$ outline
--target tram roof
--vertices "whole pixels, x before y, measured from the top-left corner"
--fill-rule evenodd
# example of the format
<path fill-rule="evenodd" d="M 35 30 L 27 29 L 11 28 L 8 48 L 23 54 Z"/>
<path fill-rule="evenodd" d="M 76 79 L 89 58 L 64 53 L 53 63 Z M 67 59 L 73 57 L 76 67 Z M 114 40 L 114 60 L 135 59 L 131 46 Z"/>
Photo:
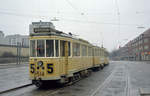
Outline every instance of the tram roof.
<path fill-rule="evenodd" d="M 30 33 L 30 36 L 57 36 L 69 38 L 77 40 L 88 43 L 92 45 L 92 44 L 85 40 L 84 39 L 78 38 L 74 36 L 70 33 L 68 34 L 61 31 L 56 30 L 54 31 L 48 32 L 34 33 Z"/>

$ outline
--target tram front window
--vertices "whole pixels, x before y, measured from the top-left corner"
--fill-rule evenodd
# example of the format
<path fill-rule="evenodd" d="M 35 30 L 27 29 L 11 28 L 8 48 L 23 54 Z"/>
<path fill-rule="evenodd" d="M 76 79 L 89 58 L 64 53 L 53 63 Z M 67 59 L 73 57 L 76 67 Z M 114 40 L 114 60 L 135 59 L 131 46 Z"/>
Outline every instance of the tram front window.
<path fill-rule="evenodd" d="M 54 40 L 46 40 L 46 56 L 49 57 L 54 57 Z"/>
<path fill-rule="evenodd" d="M 31 40 L 30 43 L 30 55 L 31 57 L 35 57 L 35 40 Z"/>
<path fill-rule="evenodd" d="M 45 51 L 44 44 L 44 40 L 37 40 L 37 57 L 45 57 Z"/>

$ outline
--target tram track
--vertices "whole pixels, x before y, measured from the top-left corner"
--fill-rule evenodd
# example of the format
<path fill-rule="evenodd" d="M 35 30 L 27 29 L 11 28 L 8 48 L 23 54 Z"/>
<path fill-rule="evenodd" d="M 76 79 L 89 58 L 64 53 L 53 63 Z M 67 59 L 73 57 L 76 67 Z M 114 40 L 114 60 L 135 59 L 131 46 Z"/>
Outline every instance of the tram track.
<path fill-rule="evenodd" d="M 94 92 L 93 92 L 88 96 L 96 96 L 98 92 L 100 92 L 102 88 L 106 86 L 107 84 L 108 86 L 108 84 L 113 78 L 114 73 L 116 72 L 116 67 L 111 73 L 105 80 L 105 81 L 96 88 Z"/>

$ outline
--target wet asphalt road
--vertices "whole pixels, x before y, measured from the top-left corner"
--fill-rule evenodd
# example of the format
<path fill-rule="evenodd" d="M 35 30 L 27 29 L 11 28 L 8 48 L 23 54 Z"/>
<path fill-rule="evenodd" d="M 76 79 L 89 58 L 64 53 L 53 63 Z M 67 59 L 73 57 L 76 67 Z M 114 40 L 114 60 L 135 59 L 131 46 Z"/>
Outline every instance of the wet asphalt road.
<path fill-rule="evenodd" d="M 88 77 L 81 80 L 73 85 L 65 87 L 66 88 L 57 87 L 59 88 L 52 87 L 45 89 L 39 89 L 34 86 L 25 87 L 15 91 L 9 92 L 4 94 L 0 94 L 0 96 L 139 96 L 139 88 L 150 88 L 150 63 L 142 62 L 116 61 L 112 61 L 109 66 L 105 67 L 104 69 L 97 72 L 93 72 L 91 76 Z M 28 78 L 27 73 L 28 68 L 27 70 L 25 67 L 19 67 L 19 69 L 15 69 L 16 70 L 22 71 L 17 74 L 26 74 L 25 76 L 21 76 L 20 78 L 24 78 L 24 82 L 25 82 L 29 81 L 26 79 Z M 6 86 L 1 86 L 1 79 L 0 82 L 0 88 L 2 88 Z M 0 68 L 1 73 L 0 76 L 4 75 Z M 5 75 L 9 74 L 10 71 L 9 71 L 5 73 Z M 6 82 L 8 79 L 7 77 L 7 80 L 3 79 L 4 80 L 6 80 L 2 82 Z M 9 78 L 13 78 L 13 75 L 12 77 L 10 76 Z M 17 82 L 18 83 L 14 83 L 14 85 L 19 83 Z M 20 83 L 18 84 L 21 84 L 21 81 L 19 81 Z M 15 76 L 18 77 L 19 75 Z M 10 69 L 13 70 L 15 70 L 14 69 Z M 11 84 L 12 83 L 8 84 L 11 85 Z"/>

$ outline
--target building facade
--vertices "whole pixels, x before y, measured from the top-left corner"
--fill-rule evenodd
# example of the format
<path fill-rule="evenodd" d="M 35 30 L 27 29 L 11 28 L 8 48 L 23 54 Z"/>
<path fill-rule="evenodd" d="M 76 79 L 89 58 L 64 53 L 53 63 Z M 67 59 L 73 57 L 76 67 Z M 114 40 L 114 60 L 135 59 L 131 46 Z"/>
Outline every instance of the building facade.
<path fill-rule="evenodd" d="M 9 41 L 7 41 L 3 32 L 4 31 L 0 31 L 0 44 L 4 45 L 9 43 L 7 42 Z"/>
<path fill-rule="evenodd" d="M 27 35 L 21 35 L 17 34 L 13 35 L 9 35 L 5 36 L 6 35 L 2 32 L 4 31 L 0 31 L 0 45 L 15 45 L 20 44 L 20 45 L 25 47 L 29 47 L 29 36 Z"/>
<path fill-rule="evenodd" d="M 28 48 L 29 44 L 29 36 L 27 35 L 22 35 L 17 34 L 13 35 L 8 35 L 5 37 L 8 42 L 8 45 L 15 45 L 20 44 L 22 46 L 27 46 Z"/>
<path fill-rule="evenodd" d="M 125 46 L 118 49 L 117 51 L 118 55 L 117 54 L 118 58 L 120 58 L 122 60 L 134 60 L 139 61 L 150 60 L 150 29 L 147 30 L 134 39 L 128 42 Z"/>

